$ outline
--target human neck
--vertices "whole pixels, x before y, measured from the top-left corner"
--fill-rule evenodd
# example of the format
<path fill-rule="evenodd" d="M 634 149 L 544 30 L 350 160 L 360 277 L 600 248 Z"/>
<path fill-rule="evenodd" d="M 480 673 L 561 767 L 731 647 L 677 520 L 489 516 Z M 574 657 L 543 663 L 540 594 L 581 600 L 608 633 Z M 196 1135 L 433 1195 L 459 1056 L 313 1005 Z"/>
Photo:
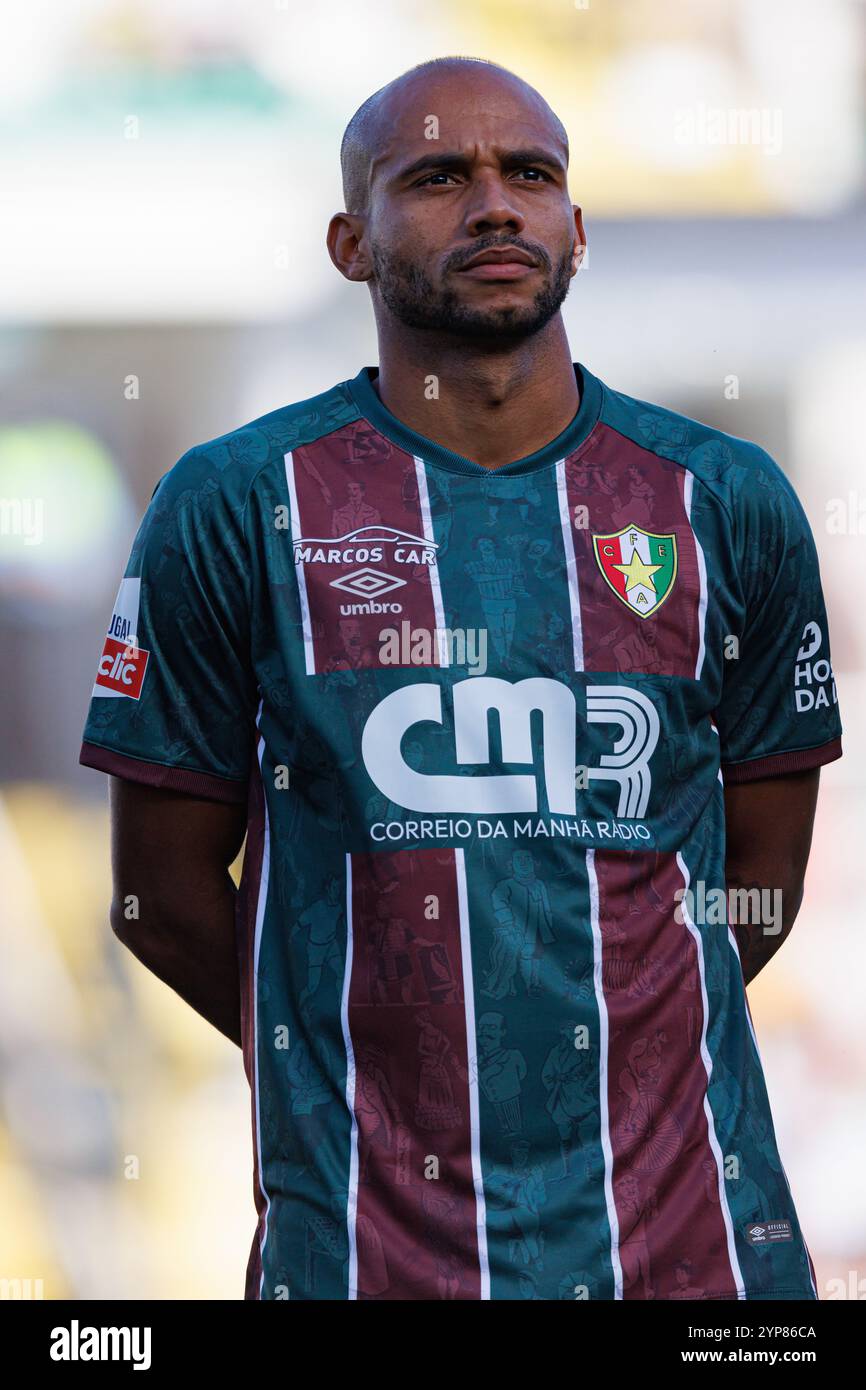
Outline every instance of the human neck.
<path fill-rule="evenodd" d="M 491 470 L 537 452 L 564 430 L 573 420 L 579 405 L 579 393 L 563 322 L 558 315 L 542 332 L 506 351 L 490 353 L 473 345 L 437 342 L 432 334 L 400 330 L 399 334 L 379 330 L 380 368 L 374 383 L 383 404 L 394 416 L 417 433 Z"/>

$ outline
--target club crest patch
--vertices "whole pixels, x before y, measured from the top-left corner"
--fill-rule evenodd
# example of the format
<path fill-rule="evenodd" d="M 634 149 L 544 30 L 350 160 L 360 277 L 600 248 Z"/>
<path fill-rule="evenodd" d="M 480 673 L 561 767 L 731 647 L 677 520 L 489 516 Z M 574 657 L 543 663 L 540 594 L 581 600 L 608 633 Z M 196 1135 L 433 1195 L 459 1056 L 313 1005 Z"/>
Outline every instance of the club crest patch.
<path fill-rule="evenodd" d="M 635 525 L 628 525 L 615 534 L 593 535 L 594 552 L 598 566 L 606 582 L 623 604 L 642 618 L 650 617 L 672 592 L 677 572 L 677 546 L 675 534 L 661 535 L 650 533 Z"/>

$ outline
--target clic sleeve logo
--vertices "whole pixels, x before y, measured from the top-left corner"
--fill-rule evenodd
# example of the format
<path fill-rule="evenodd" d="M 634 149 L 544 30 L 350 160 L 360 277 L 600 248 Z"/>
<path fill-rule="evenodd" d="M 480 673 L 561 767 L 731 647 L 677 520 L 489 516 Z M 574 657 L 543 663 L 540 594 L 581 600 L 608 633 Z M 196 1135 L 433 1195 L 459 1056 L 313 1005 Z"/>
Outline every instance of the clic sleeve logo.
<path fill-rule="evenodd" d="M 125 696 L 139 700 L 150 653 L 139 646 L 136 633 L 140 598 L 140 578 L 124 578 L 121 583 L 108 628 L 103 650 L 99 662 L 93 690 L 93 697 L 112 697 Z"/>

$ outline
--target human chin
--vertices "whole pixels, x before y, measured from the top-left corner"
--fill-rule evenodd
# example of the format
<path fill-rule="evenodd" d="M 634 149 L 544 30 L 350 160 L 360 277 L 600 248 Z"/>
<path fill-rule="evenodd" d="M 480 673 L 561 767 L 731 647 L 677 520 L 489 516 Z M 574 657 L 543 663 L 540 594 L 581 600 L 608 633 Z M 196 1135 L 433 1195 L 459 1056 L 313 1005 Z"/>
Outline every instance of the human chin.
<path fill-rule="evenodd" d="M 504 341 L 517 341 L 531 336 L 543 326 L 547 318 L 526 307 L 520 310 L 509 308 L 498 309 L 463 307 L 462 311 L 457 309 L 451 317 L 450 328 L 464 336 L 480 339 Z"/>

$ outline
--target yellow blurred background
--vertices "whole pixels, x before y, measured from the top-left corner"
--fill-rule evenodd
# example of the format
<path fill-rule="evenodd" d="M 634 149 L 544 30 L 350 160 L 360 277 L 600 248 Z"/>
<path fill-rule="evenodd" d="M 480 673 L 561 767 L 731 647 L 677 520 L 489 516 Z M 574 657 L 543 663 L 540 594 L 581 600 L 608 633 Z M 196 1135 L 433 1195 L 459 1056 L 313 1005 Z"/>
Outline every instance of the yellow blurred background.
<path fill-rule="evenodd" d="M 572 197 L 585 208 L 590 256 L 563 309 L 575 357 L 615 386 L 760 442 L 790 474 L 808 511 L 821 555 L 845 733 L 845 759 L 825 769 L 804 908 L 792 939 L 750 991 L 781 1150 L 825 1298 L 866 1298 L 866 1044 L 863 1033 L 864 917 L 864 620 L 861 587 L 866 527 L 862 415 L 866 374 L 866 201 L 864 197 L 864 5 L 858 0 L 587 0 L 445 0 L 441 3 L 242 0 L 19 0 L 4 9 L 0 64 L 0 730 L 0 1296 L 238 1299 L 254 1223 L 249 1102 L 239 1054 L 121 950 L 108 930 L 109 872 L 106 788 L 100 775 L 76 767 L 79 741 L 107 615 L 138 519 L 158 479 L 188 447 L 354 374 L 377 357 L 367 293 L 340 280 L 323 247 L 327 217 L 341 206 L 338 151 L 343 126 L 365 96 L 414 63 L 453 52 L 490 58 L 514 69 L 545 93 L 570 132 Z"/>

